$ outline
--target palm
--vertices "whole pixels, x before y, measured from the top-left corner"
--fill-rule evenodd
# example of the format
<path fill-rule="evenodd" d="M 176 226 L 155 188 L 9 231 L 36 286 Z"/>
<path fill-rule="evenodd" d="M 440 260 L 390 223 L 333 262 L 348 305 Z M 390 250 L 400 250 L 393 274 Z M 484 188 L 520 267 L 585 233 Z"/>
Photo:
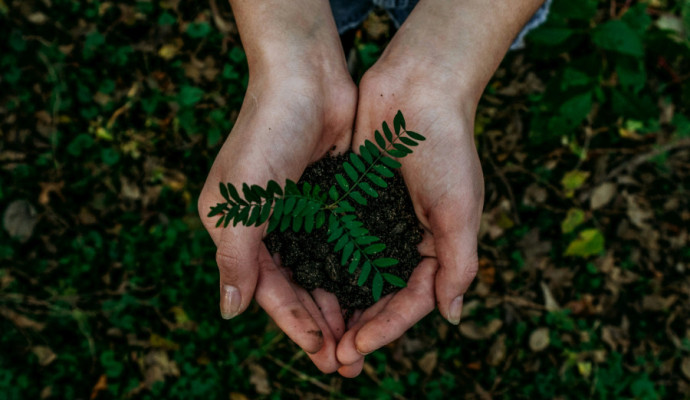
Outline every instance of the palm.
<path fill-rule="evenodd" d="M 353 376 L 359 373 L 363 359 L 361 355 L 372 351 L 397 338 L 438 304 L 441 313 L 448 319 L 450 304 L 460 294 L 465 292 L 476 272 L 476 235 L 478 230 L 483 200 L 483 178 L 472 135 L 472 112 L 465 112 L 440 96 L 438 91 L 430 91 L 422 87 L 403 87 L 392 78 L 373 75 L 378 79 L 367 82 L 365 77 L 360 87 L 360 101 L 353 147 L 372 137 L 380 120 L 391 120 L 398 107 L 405 115 L 408 128 L 428 137 L 413 153 L 401 160 L 403 176 L 412 199 L 416 214 L 425 232 L 423 242 L 418 246 L 424 258 L 408 282 L 408 287 L 393 295 L 388 296 L 363 312 L 349 327 L 338 347 L 338 359 L 344 366 L 339 371 L 346 376 Z M 434 98 L 424 97 L 431 92 Z M 394 99 L 404 99 L 401 104 Z"/>
<path fill-rule="evenodd" d="M 340 96 L 341 108 L 334 112 L 323 109 L 328 105 L 323 96 L 313 95 L 306 88 L 310 86 L 302 82 L 292 82 L 276 88 L 249 88 L 238 120 L 213 165 L 199 199 L 199 210 L 204 224 L 216 244 L 221 286 L 221 311 L 225 317 L 232 317 L 245 310 L 253 296 L 293 341 L 309 353 L 317 366 L 325 372 L 336 370 L 335 347 L 345 327 L 335 296 L 317 290 L 312 296 L 292 283 L 276 257 L 272 258 L 262 241 L 265 226 L 258 228 L 238 226 L 224 229 L 215 227 L 215 219 L 205 217 L 211 207 L 224 201 L 218 189 L 218 182 L 231 182 L 238 186 L 244 183 L 264 186 L 270 180 L 283 181 L 288 178 L 296 181 L 309 163 L 323 157 L 330 151 L 343 151 L 349 147 L 354 108 L 355 95 L 351 91 Z M 224 289 L 229 285 L 237 288 L 240 296 L 234 306 L 228 308 L 223 301 Z"/>

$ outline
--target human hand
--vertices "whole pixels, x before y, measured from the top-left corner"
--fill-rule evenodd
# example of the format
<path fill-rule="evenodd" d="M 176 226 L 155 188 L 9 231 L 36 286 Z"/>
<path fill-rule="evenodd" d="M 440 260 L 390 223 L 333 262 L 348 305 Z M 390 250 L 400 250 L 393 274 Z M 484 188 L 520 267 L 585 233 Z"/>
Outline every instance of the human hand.
<path fill-rule="evenodd" d="M 459 324 L 463 296 L 477 272 L 477 237 L 483 203 L 484 183 L 473 136 L 473 124 L 476 102 L 474 97 L 460 98 L 461 91 L 449 91 L 448 81 L 456 78 L 453 73 L 440 69 L 432 73 L 428 68 L 410 69 L 399 63 L 390 65 L 382 61 L 365 74 L 360 84 L 360 94 L 353 148 L 357 148 L 366 139 L 373 140 L 373 133 L 383 119 L 391 121 L 397 110 L 402 110 L 408 129 L 422 133 L 428 138 L 412 154 L 400 160 L 402 174 L 407 186 L 418 218 L 424 230 L 424 238 L 418 249 L 424 258 L 411 277 L 406 288 L 385 297 L 362 313 L 356 314 L 338 345 L 337 352 L 338 361 L 343 365 L 338 371 L 342 376 L 351 377 L 358 375 L 362 368 L 364 356 L 396 339 L 437 305 L 441 314 L 453 324 Z"/>
<path fill-rule="evenodd" d="M 221 311 L 223 318 L 229 319 L 244 311 L 253 297 L 291 339 L 308 353 L 318 368 L 325 372 L 334 372 L 339 366 L 335 357 L 336 344 L 345 329 L 342 315 L 335 296 L 322 290 L 313 291 L 313 297 L 303 289 L 293 284 L 277 258 L 272 258 L 262 240 L 266 226 L 215 228 L 216 218 L 206 217 L 211 207 L 224 201 L 218 189 L 219 182 L 231 182 L 240 188 L 242 183 L 264 185 L 271 179 L 284 183 L 285 179 L 297 181 L 308 164 L 321 158 L 330 152 L 343 152 L 349 148 L 356 101 L 356 88 L 347 74 L 328 74 L 329 78 L 319 79 L 319 74 L 311 70 L 307 77 L 299 77 L 293 70 L 306 70 L 306 68 L 296 68 L 288 73 L 273 71 L 269 74 L 255 74 L 250 84 L 240 113 L 233 129 L 220 151 L 212 167 L 199 199 L 199 212 L 204 225 L 217 245 L 217 261 L 220 273 Z"/>

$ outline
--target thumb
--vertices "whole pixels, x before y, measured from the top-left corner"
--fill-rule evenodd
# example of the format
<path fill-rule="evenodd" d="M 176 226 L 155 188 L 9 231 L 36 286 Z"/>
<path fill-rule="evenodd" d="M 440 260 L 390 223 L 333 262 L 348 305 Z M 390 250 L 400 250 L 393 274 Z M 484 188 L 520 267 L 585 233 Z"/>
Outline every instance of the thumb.
<path fill-rule="evenodd" d="M 471 219 L 461 217 L 455 218 L 448 218 L 458 211 L 447 213 L 439 212 L 443 217 L 429 218 L 434 238 L 439 267 L 435 280 L 435 289 L 437 305 L 442 315 L 452 324 L 459 324 L 462 311 L 463 297 L 476 275 L 478 270 L 477 239 L 478 224 Z"/>
<path fill-rule="evenodd" d="M 248 306 L 254 295 L 257 283 L 259 268 L 258 262 L 259 248 L 261 244 L 261 229 L 238 226 L 223 231 L 220 241 L 217 248 L 216 259 L 220 275 L 220 309 L 222 318 L 231 319 L 243 312 Z"/>

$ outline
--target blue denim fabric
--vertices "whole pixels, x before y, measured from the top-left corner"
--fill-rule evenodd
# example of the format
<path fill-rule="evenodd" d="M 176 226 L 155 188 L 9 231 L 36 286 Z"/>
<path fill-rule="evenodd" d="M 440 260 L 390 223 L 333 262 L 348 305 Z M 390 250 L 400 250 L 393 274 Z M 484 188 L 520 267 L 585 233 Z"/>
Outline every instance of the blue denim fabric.
<path fill-rule="evenodd" d="M 341 34 L 360 25 L 376 5 L 386 10 L 397 27 L 402 24 L 418 2 L 418 0 L 330 0 L 331 6 L 339 33 Z M 546 0 L 542 6 L 532 17 L 524 27 L 511 46 L 511 50 L 521 49 L 525 46 L 524 38 L 528 32 L 536 28 L 540 25 L 547 19 L 548 13 L 552 0 Z"/>

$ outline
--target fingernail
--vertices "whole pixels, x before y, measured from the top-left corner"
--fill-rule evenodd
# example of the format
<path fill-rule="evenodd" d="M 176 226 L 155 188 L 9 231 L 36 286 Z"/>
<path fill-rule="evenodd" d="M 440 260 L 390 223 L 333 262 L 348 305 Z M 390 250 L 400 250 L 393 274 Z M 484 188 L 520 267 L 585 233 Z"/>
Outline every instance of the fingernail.
<path fill-rule="evenodd" d="M 229 285 L 224 285 L 222 289 L 221 297 L 222 296 L 220 305 L 221 311 L 221 317 L 226 320 L 233 318 L 238 315 L 240 309 L 241 301 L 241 296 L 239 290 L 235 286 Z"/>
<path fill-rule="evenodd" d="M 461 322 L 460 321 L 462 310 L 463 299 L 463 295 L 458 296 L 450 303 L 449 308 L 447 320 L 452 324 L 457 325 Z"/>
<path fill-rule="evenodd" d="M 357 347 L 356 350 L 360 355 L 365 356 L 369 354 L 371 354 L 371 352 L 364 352 L 360 351 Z"/>

